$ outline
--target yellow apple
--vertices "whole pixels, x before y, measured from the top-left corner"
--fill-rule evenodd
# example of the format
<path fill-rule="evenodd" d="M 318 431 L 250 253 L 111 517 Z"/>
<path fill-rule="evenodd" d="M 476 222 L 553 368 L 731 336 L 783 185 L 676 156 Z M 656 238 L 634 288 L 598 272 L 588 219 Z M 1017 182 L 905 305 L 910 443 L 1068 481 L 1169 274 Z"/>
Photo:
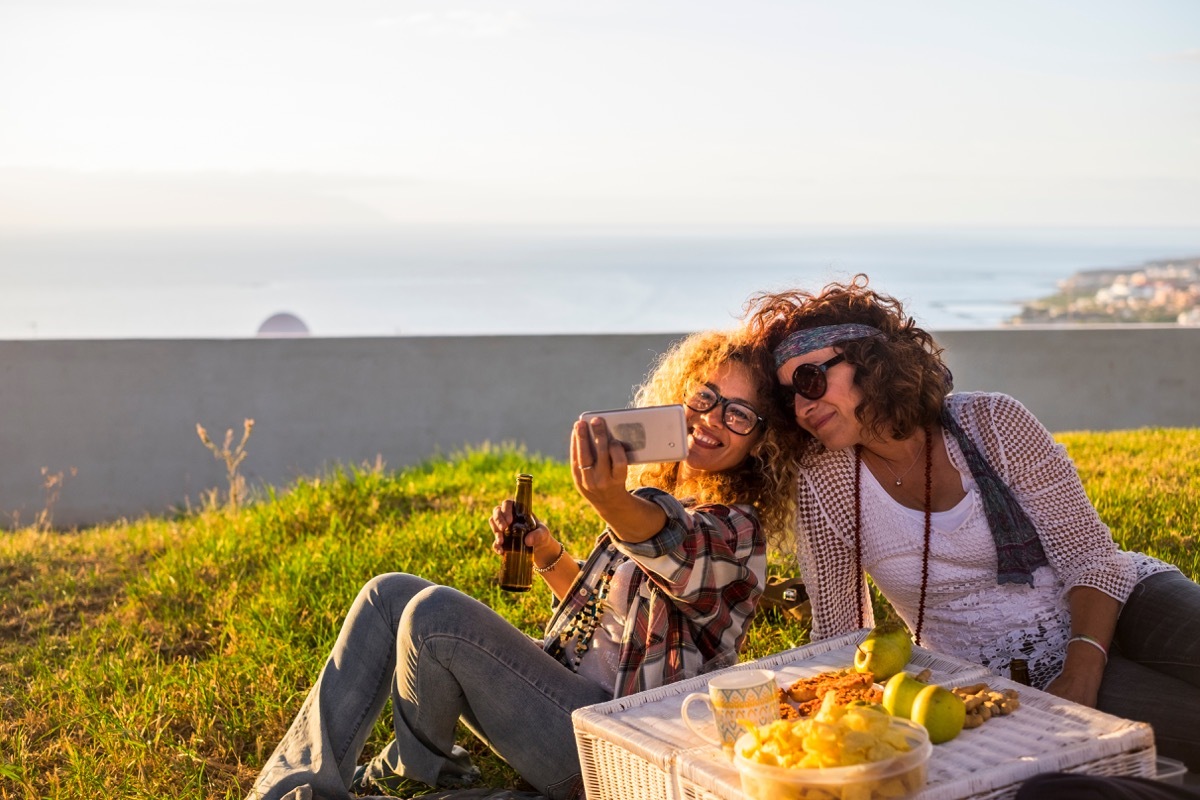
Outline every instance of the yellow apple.
<path fill-rule="evenodd" d="M 898 672 L 886 681 L 884 688 L 882 702 L 887 711 L 894 716 L 909 719 L 914 701 L 917 695 L 930 685 L 916 679 L 906 672 Z"/>
<path fill-rule="evenodd" d="M 949 690 L 939 685 L 929 685 L 920 691 L 913 700 L 910 719 L 925 727 L 933 744 L 940 744 L 954 739 L 961 731 L 965 721 L 966 712 L 964 700 Z"/>
<path fill-rule="evenodd" d="M 875 627 L 857 648 L 854 658 L 854 669 L 860 673 L 871 672 L 877 682 L 885 681 L 902 670 L 908 662 L 912 653 L 912 641 L 905 626 L 895 623 L 884 623 Z"/>

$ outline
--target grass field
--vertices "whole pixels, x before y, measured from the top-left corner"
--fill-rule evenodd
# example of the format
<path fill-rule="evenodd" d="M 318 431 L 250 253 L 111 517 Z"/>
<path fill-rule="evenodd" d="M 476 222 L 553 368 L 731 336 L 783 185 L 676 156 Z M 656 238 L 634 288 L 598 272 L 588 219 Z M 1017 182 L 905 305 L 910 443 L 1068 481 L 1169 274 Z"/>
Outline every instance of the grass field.
<path fill-rule="evenodd" d="M 508 595 L 491 586 L 497 566 L 486 521 L 493 504 L 511 493 L 515 472 L 534 473 L 536 510 L 576 554 L 586 552 L 599 526 L 573 490 L 566 465 L 511 448 L 483 448 L 396 472 L 366 465 L 300 481 L 282 492 L 268 492 L 236 513 L 215 508 L 176 519 L 156 518 L 63 533 L 26 529 L 0 534 L 0 798 L 240 798 L 293 716 L 335 637 L 344 611 L 362 583 L 379 572 L 408 571 L 461 589 L 490 604 L 523 630 L 536 634 L 547 614 L 550 596 L 543 585 L 524 595 Z M 1200 572 L 1200 429 L 1061 434 L 1093 499 L 1120 544 L 1176 563 L 1195 580 Z M 797 625 L 755 624 L 746 653 L 752 658 L 803 643 L 808 633 Z M 475 745 L 476 758 L 491 786 L 516 786 L 518 778 L 497 759 Z M 367 752 L 387 741 L 386 727 L 378 725 Z M 418 794 L 425 788 L 414 783 L 401 793 Z"/>

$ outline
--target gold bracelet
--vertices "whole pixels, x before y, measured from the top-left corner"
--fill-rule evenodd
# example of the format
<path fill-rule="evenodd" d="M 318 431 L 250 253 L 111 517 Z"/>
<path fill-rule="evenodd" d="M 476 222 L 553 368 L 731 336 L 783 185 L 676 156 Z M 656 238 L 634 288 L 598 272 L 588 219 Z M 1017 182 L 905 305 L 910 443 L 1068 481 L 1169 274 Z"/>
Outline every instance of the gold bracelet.
<path fill-rule="evenodd" d="M 565 546 L 560 541 L 560 551 L 556 558 L 551 563 L 544 567 L 538 567 L 535 562 L 533 566 L 534 571 L 539 574 L 543 574 L 553 570 L 563 558 L 565 554 Z"/>

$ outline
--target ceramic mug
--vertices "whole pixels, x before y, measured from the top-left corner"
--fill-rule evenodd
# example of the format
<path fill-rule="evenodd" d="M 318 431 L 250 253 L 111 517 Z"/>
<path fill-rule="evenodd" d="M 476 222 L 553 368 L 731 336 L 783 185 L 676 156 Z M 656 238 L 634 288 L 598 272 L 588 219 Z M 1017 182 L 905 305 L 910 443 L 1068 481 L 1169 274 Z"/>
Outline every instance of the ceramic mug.
<path fill-rule="evenodd" d="M 746 730 L 741 721 L 756 725 L 767 724 L 779 718 L 779 701 L 774 671 L 754 669 L 750 670 L 738 670 L 715 676 L 708 681 L 708 694 L 696 692 L 686 696 L 681 707 L 682 719 L 689 729 L 706 741 L 731 751 L 735 741 Z M 705 730 L 697 726 L 688 715 L 688 708 L 694 702 L 702 702 L 710 707 L 716 727 L 717 737 L 711 736 L 711 727 Z"/>

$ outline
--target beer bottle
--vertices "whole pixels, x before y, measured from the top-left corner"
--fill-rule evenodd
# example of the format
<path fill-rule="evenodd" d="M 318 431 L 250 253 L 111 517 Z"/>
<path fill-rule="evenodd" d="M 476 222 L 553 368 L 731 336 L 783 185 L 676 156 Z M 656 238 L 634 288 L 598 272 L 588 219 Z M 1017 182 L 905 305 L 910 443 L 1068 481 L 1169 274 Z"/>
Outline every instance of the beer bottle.
<path fill-rule="evenodd" d="M 1030 679 L 1028 671 L 1027 661 L 1023 659 L 1013 659 L 1010 663 L 1010 676 L 1012 681 L 1025 685 L 1030 685 Z"/>
<path fill-rule="evenodd" d="M 513 520 L 502 540 L 503 562 L 499 584 L 501 589 L 514 592 L 523 592 L 531 589 L 533 560 L 532 550 L 525 542 L 525 536 L 534 526 L 531 507 L 532 499 L 532 475 L 520 474 L 517 479 L 513 508 Z"/>

